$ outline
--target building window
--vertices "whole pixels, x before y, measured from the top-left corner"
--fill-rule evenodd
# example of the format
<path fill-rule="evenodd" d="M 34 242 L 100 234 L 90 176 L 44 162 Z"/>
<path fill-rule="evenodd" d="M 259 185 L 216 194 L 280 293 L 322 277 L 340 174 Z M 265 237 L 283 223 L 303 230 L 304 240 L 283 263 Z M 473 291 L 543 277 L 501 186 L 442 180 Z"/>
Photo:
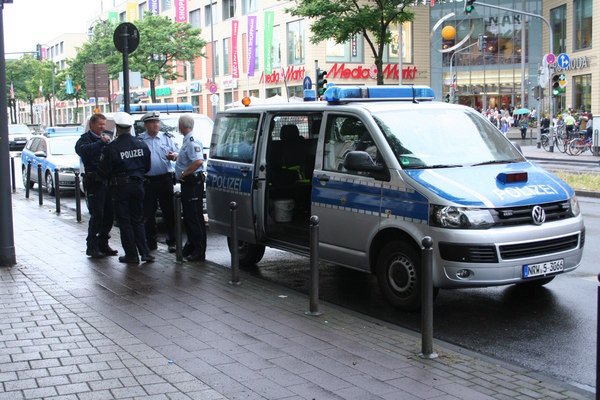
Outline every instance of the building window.
<path fill-rule="evenodd" d="M 188 77 L 188 64 L 187 62 L 183 62 L 183 78 L 185 81 L 189 80 Z"/>
<path fill-rule="evenodd" d="M 242 14 L 245 15 L 257 11 L 257 0 L 242 0 Z"/>
<path fill-rule="evenodd" d="M 119 16 L 119 22 L 125 22 L 126 20 L 126 14 L 127 14 L 125 10 L 124 12 L 120 13 Z"/>
<path fill-rule="evenodd" d="M 209 73 L 210 71 L 214 64 L 214 76 L 218 76 L 219 74 L 219 48 L 218 41 L 215 41 L 211 43 L 206 44 L 210 47 L 209 48 L 207 52 L 209 56 L 207 60 L 207 67 Z M 214 51 L 214 60 L 210 57 L 212 54 L 213 49 Z M 207 77 L 212 79 L 212 76 Z"/>
<path fill-rule="evenodd" d="M 272 44 L 272 49 L 271 53 L 272 61 L 272 65 L 273 69 L 281 67 L 281 39 L 280 30 L 281 30 L 279 25 L 273 27 Z"/>
<path fill-rule="evenodd" d="M 574 0 L 574 50 L 589 48 L 592 46 L 592 24 L 593 4 L 593 0 Z"/>
<path fill-rule="evenodd" d="M 216 3 L 212 3 L 212 4 L 205 6 L 205 26 L 209 26 L 211 25 L 211 21 L 212 19 L 212 24 L 216 24 L 217 22 L 217 16 L 218 18 L 217 12 Z"/>
<path fill-rule="evenodd" d="M 62 40 L 60 43 L 60 54 L 63 54 L 64 52 L 64 43 Z"/>
<path fill-rule="evenodd" d="M 148 9 L 148 6 L 146 2 L 143 2 L 138 5 L 138 15 L 140 19 L 143 19 L 145 13 Z"/>
<path fill-rule="evenodd" d="M 222 10 L 223 20 L 230 19 L 228 18 L 233 18 L 235 15 L 235 0 L 223 0 L 222 6 Z"/>
<path fill-rule="evenodd" d="M 230 38 L 224 38 L 223 41 L 223 49 L 224 69 L 224 75 L 228 75 L 230 72 L 230 52 L 229 48 L 230 44 Z"/>
<path fill-rule="evenodd" d="M 192 80 L 196 79 L 195 70 L 195 60 L 191 60 L 193 61 L 190 61 L 190 80 Z"/>
<path fill-rule="evenodd" d="M 326 41 L 326 61 L 334 63 L 337 62 L 348 62 L 359 63 L 363 62 L 364 49 L 363 42 L 363 35 L 353 35 L 352 39 L 345 43 L 335 43 L 335 40 L 330 39 Z"/>
<path fill-rule="evenodd" d="M 411 63 L 413 62 L 413 25 L 410 21 L 402 24 L 402 62 Z M 390 63 L 398 63 L 398 54 L 399 48 L 398 44 L 399 38 L 398 25 L 389 27 L 392 34 L 392 43 L 386 46 L 384 53 L 383 61 Z"/>
<path fill-rule="evenodd" d="M 591 96 L 592 78 L 591 74 L 573 76 L 573 101 L 574 107 L 577 112 L 591 111 Z"/>
<path fill-rule="evenodd" d="M 553 33 L 553 51 L 555 54 L 566 53 L 566 3 L 560 6 L 550 10 L 550 23 L 552 27 Z"/>
<path fill-rule="evenodd" d="M 190 12 L 189 13 L 189 21 L 190 25 L 194 28 L 201 28 L 201 18 L 200 9 L 197 9 Z"/>
<path fill-rule="evenodd" d="M 200 96 L 198 95 L 192 95 L 191 98 L 191 102 L 193 106 L 194 112 L 199 113 L 200 111 Z"/>
<path fill-rule="evenodd" d="M 295 65 L 304 64 L 304 31 L 304 20 L 298 20 L 287 24 L 287 33 L 288 65 Z"/>
<path fill-rule="evenodd" d="M 160 7 L 160 11 L 162 12 L 167 10 L 171 8 L 171 0 L 161 0 Z"/>

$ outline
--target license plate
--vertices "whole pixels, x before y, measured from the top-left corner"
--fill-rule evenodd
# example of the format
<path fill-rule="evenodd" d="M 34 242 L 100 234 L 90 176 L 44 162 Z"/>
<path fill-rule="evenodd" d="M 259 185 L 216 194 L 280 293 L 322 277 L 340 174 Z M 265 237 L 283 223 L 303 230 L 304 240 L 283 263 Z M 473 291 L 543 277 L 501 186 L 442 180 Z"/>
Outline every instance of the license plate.
<path fill-rule="evenodd" d="M 562 258 L 558 260 L 548 261 L 548 262 L 526 265 L 523 266 L 523 278 L 528 278 L 550 274 L 563 271 L 564 269 L 564 262 Z"/>

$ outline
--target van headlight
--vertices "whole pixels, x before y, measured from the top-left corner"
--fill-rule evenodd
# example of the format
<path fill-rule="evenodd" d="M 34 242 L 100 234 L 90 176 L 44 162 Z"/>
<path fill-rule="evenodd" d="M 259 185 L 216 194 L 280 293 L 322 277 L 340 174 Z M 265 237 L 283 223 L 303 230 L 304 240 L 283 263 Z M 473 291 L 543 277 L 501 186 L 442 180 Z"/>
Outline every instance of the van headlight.
<path fill-rule="evenodd" d="M 573 194 L 573 195 L 570 199 L 570 206 L 571 212 L 573 216 L 578 216 L 580 213 L 580 209 L 579 207 L 577 198 L 575 194 Z"/>
<path fill-rule="evenodd" d="M 464 207 L 433 205 L 430 208 L 430 225 L 439 227 L 455 229 L 487 229 L 494 225 L 494 220 L 489 210 L 485 209 Z"/>

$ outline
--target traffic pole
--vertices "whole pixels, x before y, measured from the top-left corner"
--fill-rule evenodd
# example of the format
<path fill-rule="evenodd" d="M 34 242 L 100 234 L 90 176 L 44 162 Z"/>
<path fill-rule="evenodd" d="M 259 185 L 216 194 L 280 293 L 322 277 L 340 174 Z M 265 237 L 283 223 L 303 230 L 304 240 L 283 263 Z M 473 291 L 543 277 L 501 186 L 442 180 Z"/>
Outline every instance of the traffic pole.
<path fill-rule="evenodd" d="M 76 216 L 77 222 L 81 222 L 82 219 L 81 214 L 81 201 L 80 180 L 80 174 L 79 172 L 75 172 L 75 196 Z"/>
<path fill-rule="evenodd" d="M 28 198 L 30 197 L 30 193 L 31 181 L 30 182 L 31 176 L 31 160 L 28 160 L 27 164 L 26 173 L 26 177 L 25 194 L 25 198 L 29 199 Z"/>
<path fill-rule="evenodd" d="M 232 277 L 229 283 L 233 285 L 240 285 L 241 283 L 239 279 L 239 252 L 238 231 L 237 208 L 237 204 L 235 201 L 231 201 L 229 207 L 230 205 L 230 222 L 231 230 L 230 237 L 231 263 Z"/>
<path fill-rule="evenodd" d="M 55 196 L 56 210 L 56 214 L 60 214 L 61 213 L 60 194 L 59 173 L 60 172 L 56 169 L 54 173 L 54 186 Z M 80 188 L 76 188 L 77 191 Z"/>
<path fill-rule="evenodd" d="M 422 349 L 419 357 L 427 359 L 434 359 L 439 356 L 433 350 L 433 281 L 432 277 L 433 267 L 433 240 L 428 235 L 422 239 L 423 248 L 422 253 L 421 274 L 422 278 L 421 295 L 421 325 Z"/>
<path fill-rule="evenodd" d="M 11 162 L 11 172 L 12 190 L 14 194 L 16 191 L 16 185 L 15 172 L 15 168 L 14 157 L 12 157 L 10 158 Z"/>
<path fill-rule="evenodd" d="M 181 216 L 182 212 L 181 207 L 181 192 L 174 192 L 174 199 L 175 221 L 175 231 L 176 253 L 176 262 L 183 262 L 182 235 L 182 220 Z"/>
<path fill-rule="evenodd" d="M 37 164 L 38 178 L 38 189 L 39 205 L 42 206 L 43 204 L 43 185 L 42 180 L 43 182 L 42 172 L 42 168 L 41 164 Z"/>
<path fill-rule="evenodd" d="M 318 251 L 319 239 L 319 220 L 318 216 L 314 215 L 310 219 L 310 280 L 309 303 L 309 311 L 305 312 L 306 315 L 315 316 L 319 316 L 323 314 L 319 310 L 319 255 Z"/>

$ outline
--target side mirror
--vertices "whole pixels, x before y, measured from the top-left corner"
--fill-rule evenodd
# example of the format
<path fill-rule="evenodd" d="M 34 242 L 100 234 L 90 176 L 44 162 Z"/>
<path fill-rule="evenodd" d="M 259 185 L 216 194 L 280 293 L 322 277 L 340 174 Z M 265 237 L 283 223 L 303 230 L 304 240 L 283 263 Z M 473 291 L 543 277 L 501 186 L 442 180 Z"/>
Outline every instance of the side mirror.
<path fill-rule="evenodd" d="M 363 151 L 351 151 L 346 154 L 344 161 L 344 167 L 346 170 L 361 171 L 377 173 L 383 172 L 386 168 L 382 165 L 377 165 L 368 153 Z"/>
<path fill-rule="evenodd" d="M 34 154 L 36 157 L 44 158 L 48 157 L 47 156 L 46 152 L 42 151 L 36 151 Z"/>

